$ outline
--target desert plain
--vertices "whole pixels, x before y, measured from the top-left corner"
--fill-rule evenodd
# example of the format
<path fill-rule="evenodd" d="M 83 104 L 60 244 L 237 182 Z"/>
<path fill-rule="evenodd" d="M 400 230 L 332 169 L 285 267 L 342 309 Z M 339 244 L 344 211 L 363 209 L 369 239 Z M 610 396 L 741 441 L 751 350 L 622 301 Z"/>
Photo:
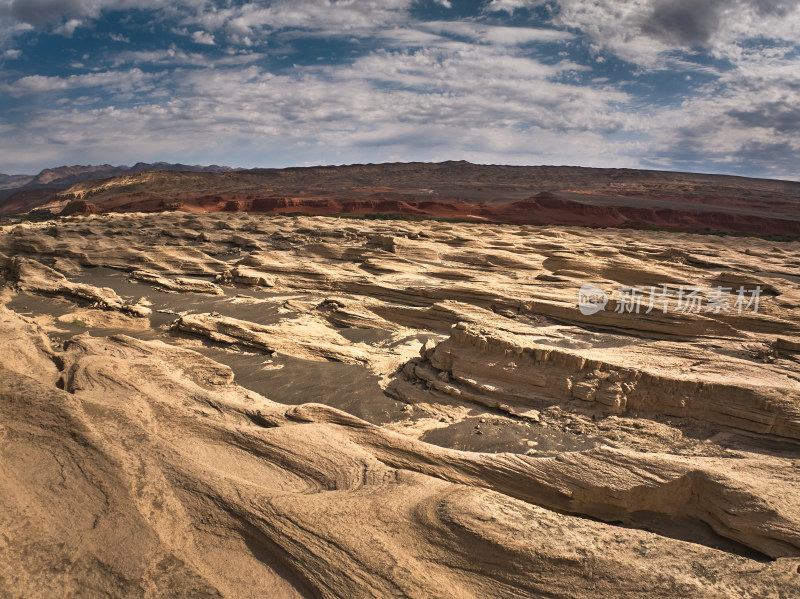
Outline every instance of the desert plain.
<path fill-rule="evenodd" d="M 791 599 L 800 593 L 800 241 L 619 228 L 256 214 L 224 197 L 210 214 L 183 204 L 155 212 L 89 210 L 48 220 L 4 225 L 0 236 L 0 597 L 687 597 Z M 589 283 L 607 297 L 605 308 L 593 313 L 579 302 L 579 289 Z M 687 309 L 679 290 L 700 288 L 705 303 Z M 77 201 L 74 187 L 58 210 Z M 643 293 L 637 306 L 630 302 L 632 288 Z"/>

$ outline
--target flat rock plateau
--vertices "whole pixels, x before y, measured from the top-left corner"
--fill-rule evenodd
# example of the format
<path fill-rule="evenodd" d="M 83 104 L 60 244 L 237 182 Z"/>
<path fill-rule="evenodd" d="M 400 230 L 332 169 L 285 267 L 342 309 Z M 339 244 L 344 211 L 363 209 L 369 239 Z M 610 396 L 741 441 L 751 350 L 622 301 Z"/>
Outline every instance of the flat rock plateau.
<path fill-rule="evenodd" d="M 252 214 L 222 197 L 210 213 L 174 212 L 76 215 L 0 227 L 0 597 L 344 597 L 587 597 L 789 599 L 800 595 L 800 243 L 683 233 L 520 224 L 455 223 Z M 701 310 L 683 310 L 671 296 L 652 310 L 634 310 L 619 291 L 625 286 L 646 289 L 760 289 L 759 306 L 706 303 Z M 605 310 L 589 315 L 578 308 L 578 289 L 589 282 L 610 298 Z M 68 202 L 99 200 L 96 183 L 79 199 L 80 183 Z M 740 222 L 761 223 L 740 206 Z M 243 176 L 189 173 L 193 178 Z"/>

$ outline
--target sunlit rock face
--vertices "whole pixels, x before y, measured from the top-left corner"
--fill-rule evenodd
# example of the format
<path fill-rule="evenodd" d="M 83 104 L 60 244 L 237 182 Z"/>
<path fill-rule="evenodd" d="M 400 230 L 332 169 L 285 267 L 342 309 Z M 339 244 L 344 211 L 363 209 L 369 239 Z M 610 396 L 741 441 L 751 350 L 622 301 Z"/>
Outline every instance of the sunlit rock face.
<path fill-rule="evenodd" d="M 11 597 L 86 596 L 137 597 L 788 597 L 800 594 L 800 243 L 634 230 L 256 215 L 239 212 L 201 213 L 79 215 L 0 228 L 0 532 L 0 588 Z"/>

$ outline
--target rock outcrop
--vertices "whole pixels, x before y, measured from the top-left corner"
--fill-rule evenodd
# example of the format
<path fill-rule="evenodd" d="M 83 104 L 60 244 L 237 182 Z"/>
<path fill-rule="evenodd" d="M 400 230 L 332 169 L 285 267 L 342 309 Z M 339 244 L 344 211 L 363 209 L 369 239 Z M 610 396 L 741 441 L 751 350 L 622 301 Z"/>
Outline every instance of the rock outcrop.
<path fill-rule="evenodd" d="M 15 256 L 10 262 L 9 273 L 12 280 L 20 290 L 44 294 L 71 297 L 102 309 L 118 310 L 142 317 L 148 316 L 151 312 L 148 307 L 138 304 L 130 304 L 121 299 L 113 289 L 107 287 L 101 288 L 88 284 L 71 282 L 62 274 L 34 260 Z"/>
<path fill-rule="evenodd" d="M 543 408 L 555 402 L 560 404 L 581 402 L 604 413 L 623 414 L 630 412 L 698 419 L 750 431 L 800 439 L 800 384 L 790 372 L 775 373 L 773 378 L 759 381 L 756 368 L 735 360 L 714 364 L 716 372 L 689 374 L 649 361 L 653 357 L 629 351 L 610 355 L 590 349 L 560 349 L 537 343 L 529 336 L 493 331 L 460 323 L 454 326 L 448 339 L 432 348 L 423 348 L 421 359 L 407 363 L 403 371 L 408 377 L 440 392 L 523 416 L 528 408 Z M 665 355 L 681 352 L 678 344 L 660 343 Z M 702 363 L 703 353 L 696 353 Z"/>
<path fill-rule="evenodd" d="M 0 596 L 205 597 L 675 597 L 779 599 L 800 594 L 800 243 L 624 230 L 264 216 L 227 212 L 86 215 L 0 229 Z"/>
<path fill-rule="evenodd" d="M 121 336 L 101 340 L 82 335 L 64 346 L 61 388 L 2 364 L 0 402 L 3 418 L 2 522 L 6 541 L 2 548 L 2 577 L 30 595 L 93 590 L 117 597 L 147 590 L 173 596 L 275 596 L 432 596 L 437 597 L 535 595 L 555 592 L 587 597 L 599 591 L 637 598 L 645 587 L 649 596 L 763 596 L 764 589 L 779 588 L 788 593 L 797 591 L 796 560 L 759 563 L 694 543 L 572 516 L 569 511 L 629 522 L 645 512 L 674 520 L 700 518 L 719 531 L 775 557 L 798 555 L 797 493 L 789 491 L 791 466 L 775 469 L 756 487 L 747 474 L 760 468 L 756 462 L 721 471 L 716 460 L 692 460 L 609 451 L 541 459 L 457 452 L 417 442 L 324 406 L 309 404 L 288 409 L 234 385 L 230 370 L 189 351 Z"/>
<path fill-rule="evenodd" d="M 165 291 L 181 293 L 200 293 L 216 295 L 224 295 L 223 290 L 219 286 L 212 282 L 200 279 L 185 277 L 179 277 L 173 278 L 165 277 L 155 273 L 137 270 L 130 273 L 129 278 L 133 280 L 145 282 Z"/>

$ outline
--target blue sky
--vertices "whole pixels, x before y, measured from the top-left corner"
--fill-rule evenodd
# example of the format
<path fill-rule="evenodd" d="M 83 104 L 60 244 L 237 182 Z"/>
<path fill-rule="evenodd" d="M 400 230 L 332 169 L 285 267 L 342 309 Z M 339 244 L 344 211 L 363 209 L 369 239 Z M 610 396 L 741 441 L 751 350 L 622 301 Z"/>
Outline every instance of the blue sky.
<path fill-rule="evenodd" d="M 159 161 L 256 167 L 372 162 L 465 160 L 480 163 L 650 168 L 800 179 L 800 2 L 793 0 L 261 0 L 0 0 L 0 173 L 30 173 L 59 164 L 127 164 Z"/>

